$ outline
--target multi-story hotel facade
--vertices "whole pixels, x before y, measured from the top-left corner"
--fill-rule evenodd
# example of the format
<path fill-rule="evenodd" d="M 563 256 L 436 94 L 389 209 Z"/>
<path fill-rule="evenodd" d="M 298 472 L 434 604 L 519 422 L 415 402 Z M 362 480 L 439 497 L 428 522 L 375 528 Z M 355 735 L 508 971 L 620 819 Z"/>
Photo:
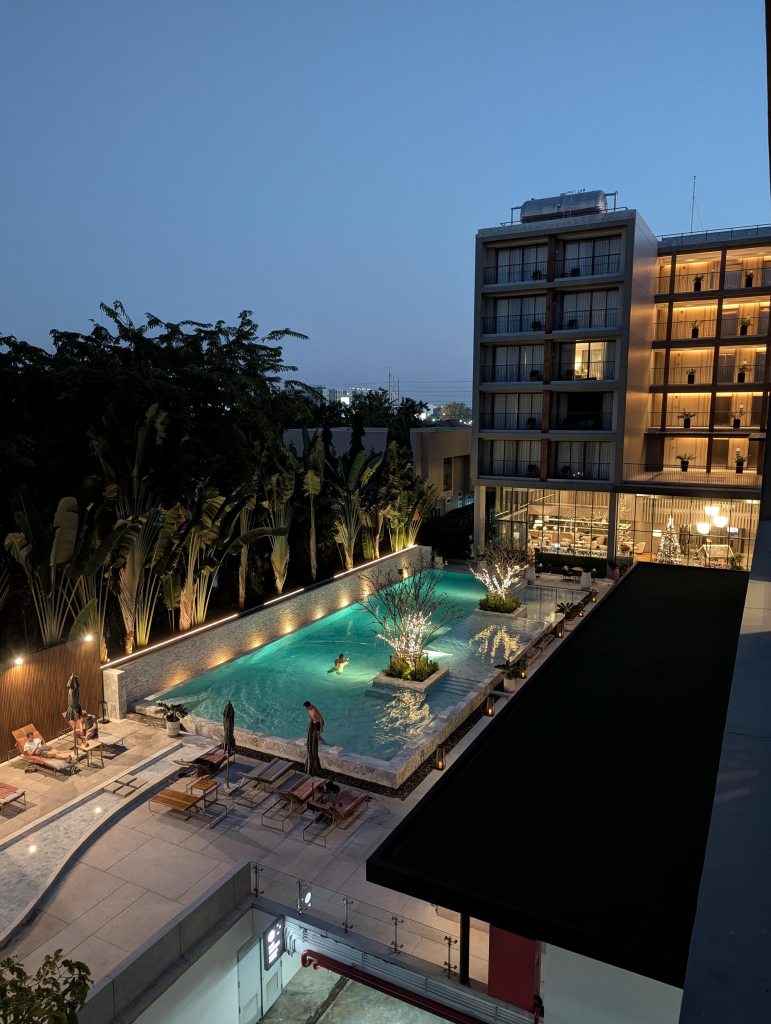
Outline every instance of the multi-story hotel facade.
<path fill-rule="evenodd" d="M 656 238 L 637 210 L 608 209 L 605 193 L 593 191 L 528 202 L 522 208 L 521 222 L 480 230 L 477 235 L 474 334 L 474 381 L 475 545 L 497 535 L 512 535 L 544 561 L 604 567 L 654 559 L 671 517 L 685 564 L 749 569 L 757 524 L 770 383 L 767 353 L 771 291 L 771 225 Z"/>

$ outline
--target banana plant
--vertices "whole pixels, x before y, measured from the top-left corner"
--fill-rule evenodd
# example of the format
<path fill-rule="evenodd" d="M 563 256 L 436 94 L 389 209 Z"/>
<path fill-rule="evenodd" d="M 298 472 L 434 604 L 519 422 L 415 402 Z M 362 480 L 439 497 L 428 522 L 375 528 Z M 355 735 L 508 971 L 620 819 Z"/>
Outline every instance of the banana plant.
<path fill-rule="evenodd" d="M 266 510 L 266 519 L 272 532 L 269 534 L 272 549 L 271 560 L 277 593 L 281 595 L 286 579 L 290 554 L 288 535 L 295 506 L 293 499 L 296 475 L 292 469 L 279 467 L 277 472 L 265 478 L 263 487 L 266 498 L 261 504 Z"/>
<path fill-rule="evenodd" d="M 66 623 L 71 611 L 74 593 L 74 583 L 65 574 L 64 569 L 74 553 L 78 536 L 78 503 L 74 495 L 62 498 L 50 524 L 44 525 L 28 492 L 22 487 L 12 498 L 10 503 L 19 531 L 10 533 L 5 537 L 5 550 L 24 569 L 32 597 L 44 647 L 51 647 L 62 639 Z"/>
<path fill-rule="evenodd" d="M 441 494 L 436 486 L 418 477 L 409 488 L 404 489 L 393 504 L 388 514 L 388 526 L 392 552 L 400 551 L 415 544 L 422 521 L 431 516 Z"/>
<path fill-rule="evenodd" d="M 160 450 L 166 437 L 169 416 L 154 403 L 146 412 L 144 418 L 135 424 L 133 442 L 127 443 L 122 425 L 109 406 L 102 418 L 106 431 L 99 435 L 91 434 L 91 445 L 99 458 L 107 485 L 115 485 L 118 489 L 121 512 L 126 519 L 134 518 L 149 510 L 155 503 L 149 489 L 149 482 L 152 471 L 151 460 Z"/>
<path fill-rule="evenodd" d="M 357 540 L 364 524 L 362 517 L 363 495 L 373 476 L 383 459 L 382 455 L 376 455 L 368 460 L 365 449 L 360 449 L 353 458 L 349 456 L 339 456 L 334 464 L 328 461 L 327 464 L 336 494 L 332 509 L 332 523 L 334 536 L 340 550 L 344 566 L 348 570 L 354 568 L 354 553 Z"/>
<path fill-rule="evenodd" d="M 303 492 L 309 501 L 310 520 L 309 535 L 310 565 L 312 580 L 316 582 L 317 570 L 317 552 L 315 506 L 315 501 L 321 492 L 324 480 L 325 453 L 322 440 L 317 429 L 312 439 L 310 439 L 307 430 L 303 428 L 304 451 L 303 456 L 303 477 L 302 482 Z"/>

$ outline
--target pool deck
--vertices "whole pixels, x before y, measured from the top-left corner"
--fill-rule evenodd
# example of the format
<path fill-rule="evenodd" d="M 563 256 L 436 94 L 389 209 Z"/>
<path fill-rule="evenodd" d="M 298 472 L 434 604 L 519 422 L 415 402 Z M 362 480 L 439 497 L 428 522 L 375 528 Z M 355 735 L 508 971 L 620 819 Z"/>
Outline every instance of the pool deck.
<path fill-rule="evenodd" d="M 117 817 L 99 837 L 80 848 L 60 879 L 39 902 L 34 916 L 3 951 L 3 956 L 19 955 L 28 971 L 35 971 L 46 954 L 61 948 L 66 956 L 86 962 L 91 971 L 96 982 L 245 857 L 261 865 L 268 898 L 287 901 L 284 889 L 297 878 L 313 884 L 314 899 L 337 901 L 341 892 L 361 903 L 369 937 L 388 944 L 394 936 L 389 914 L 397 913 L 406 919 L 399 932 L 406 953 L 440 966 L 447 957 L 447 946 L 435 940 L 434 930 L 458 934 L 457 915 L 437 910 L 428 904 L 366 881 L 365 860 L 439 779 L 439 773 L 433 770 L 404 801 L 374 794 L 365 812 L 345 830 L 332 834 L 326 848 L 302 842 L 302 821 L 284 834 L 261 825 L 261 805 L 251 808 L 224 798 L 229 813 L 210 829 L 211 819 L 196 815 L 185 821 L 174 812 L 150 812 L 146 794 Z M 65 799 L 65 786 L 78 794 L 104 784 L 106 768 L 89 770 L 99 775 L 64 781 L 39 775 L 23 775 L 13 762 L 0 768 L 2 780 L 28 782 L 31 800 L 27 812 L 14 813 L 12 829 L 20 828 Z M 125 722 L 131 746 L 122 757 L 139 759 L 168 744 L 164 731 L 136 722 Z M 471 979 L 487 981 L 487 936 L 482 924 L 471 929 Z M 493 719 L 483 717 L 447 756 L 451 765 Z M 528 669 L 531 674 L 565 640 L 556 640 Z M 600 580 L 595 586 L 603 597 L 611 586 Z M 203 739 L 181 736 L 191 746 L 202 746 Z M 118 768 L 116 756 L 113 775 L 130 767 L 127 760 Z M 237 758 L 241 767 L 253 764 L 248 758 Z"/>

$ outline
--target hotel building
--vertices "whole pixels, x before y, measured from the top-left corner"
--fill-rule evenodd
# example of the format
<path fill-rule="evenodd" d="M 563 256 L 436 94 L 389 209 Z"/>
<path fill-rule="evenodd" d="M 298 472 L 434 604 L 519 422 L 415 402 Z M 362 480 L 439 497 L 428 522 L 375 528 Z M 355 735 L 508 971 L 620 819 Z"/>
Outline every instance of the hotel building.
<path fill-rule="evenodd" d="M 523 204 L 520 222 L 480 230 L 477 234 L 474 335 L 474 432 L 475 544 L 496 535 L 514 534 L 545 562 L 593 564 L 596 568 L 654 559 L 671 516 L 685 564 L 750 568 L 756 531 L 769 393 L 768 329 L 771 294 L 771 225 L 655 237 L 637 210 L 609 208 L 605 192 L 567 193 Z"/>

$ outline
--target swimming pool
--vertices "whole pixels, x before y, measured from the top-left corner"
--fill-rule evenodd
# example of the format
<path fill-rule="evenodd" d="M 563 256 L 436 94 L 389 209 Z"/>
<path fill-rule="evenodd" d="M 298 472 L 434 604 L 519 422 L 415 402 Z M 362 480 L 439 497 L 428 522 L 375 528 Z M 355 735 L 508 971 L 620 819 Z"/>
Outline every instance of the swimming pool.
<path fill-rule="evenodd" d="M 485 588 L 468 573 L 447 573 L 440 586 L 449 602 L 459 606 L 463 617 L 435 636 L 429 645 L 432 657 L 451 671 L 425 693 L 373 685 L 373 679 L 388 663 L 390 647 L 374 636 L 374 620 L 358 605 L 347 607 L 270 644 L 217 667 L 163 693 L 163 699 L 184 704 L 192 715 L 221 722 L 223 707 L 229 699 L 236 710 L 236 727 L 273 736 L 302 737 L 307 723 L 306 700 L 318 706 L 325 718 L 324 738 L 328 744 L 387 761 L 401 751 L 407 741 L 444 709 L 459 702 L 494 668 L 495 652 L 482 652 L 474 641 L 481 628 L 494 621 L 523 646 L 541 631 L 558 602 L 574 596 L 573 592 L 530 586 L 518 588 L 517 596 L 527 604 L 527 614 L 509 621 L 476 610 Z M 331 669 L 340 653 L 350 660 L 340 675 Z"/>

